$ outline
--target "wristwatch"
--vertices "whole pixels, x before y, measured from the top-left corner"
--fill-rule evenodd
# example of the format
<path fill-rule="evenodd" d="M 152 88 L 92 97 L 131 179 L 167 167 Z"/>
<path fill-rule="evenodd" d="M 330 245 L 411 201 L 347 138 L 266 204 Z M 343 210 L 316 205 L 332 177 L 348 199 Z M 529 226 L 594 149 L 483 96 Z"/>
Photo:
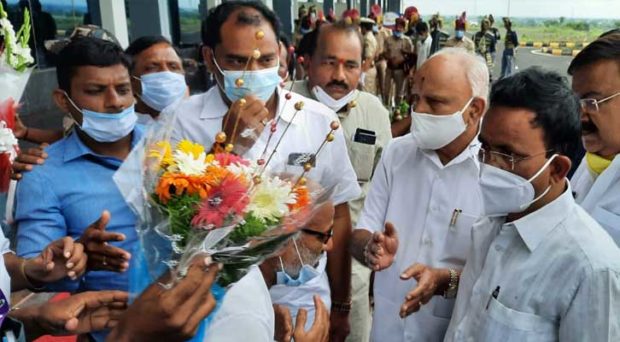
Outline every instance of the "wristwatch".
<path fill-rule="evenodd" d="M 444 292 L 443 296 L 447 299 L 451 299 L 456 297 L 458 290 L 459 277 L 457 271 L 453 269 L 449 269 L 450 277 L 450 281 L 448 285 L 448 287 Z"/>

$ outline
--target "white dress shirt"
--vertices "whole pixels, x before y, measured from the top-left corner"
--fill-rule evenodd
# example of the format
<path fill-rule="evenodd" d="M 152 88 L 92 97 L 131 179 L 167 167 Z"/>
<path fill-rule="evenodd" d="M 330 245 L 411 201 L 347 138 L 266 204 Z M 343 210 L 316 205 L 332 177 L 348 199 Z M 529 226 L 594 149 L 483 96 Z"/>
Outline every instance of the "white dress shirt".
<path fill-rule="evenodd" d="M 282 116 L 268 148 L 267 158 L 282 135 L 288 123 L 292 122 L 268 168 L 273 172 L 283 172 L 301 176 L 303 165 L 288 165 L 289 158 L 292 154 L 303 153 L 314 154 L 323 142 L 330 129 L 330 123 L 338 119 L 335 113 L 325 106 L 315 101 L 293 93 L 291 100 L 285 101 L 282 95 L 283 91 L 279 91 L 278 111 Z M 214 86 L 206 93 L 192 96 L 176 105 L 166 108 L 162 114 L 167 115 L 169 110 L 173 110 L 175 115 L 171 138 L 174 143 L 186 139 L 202 144 L 209 149 L 214 142 L 216 134 L 221 131 L 223 119 L 228 109 L 220 94 L 218 87 Z M 326 189 L 334 188 L 332 199 L 335 205 L 357 198 L 360 192 L 355 173 L 349 160 L 342 130 L 335 131 L 335 140 L 325 145 L 316 162 L 316 167 L 311 170 L 307 177 L 318 182 Z M 264 129 L 254 146 L 243 156 L 249 159 L 256 160 L 260 158 L 270 135 L 270 129 Z M 293 118 L 295 102 L 304 101 L 304 108 Z"/>
<path fill-rule="evenodd" d="M 507 342 L 548 341 L 620 341 L 620 251 L 607 233 L 580 207 L 576 204 L 569 187 L 564 194 L 542 208 L 514 222 L 505 223 L 505 218 L 483 218 L 475 224 L 472 233 L 472 249 L 460 281 L 456 306 L 445 341 Z"/>
<path fill-rule="evenodd" d="M 417 59 L 416 64 L 416 69 L 419 69 L 424 62 L 430 57 L 431 48 L 433 39 L 432 38 L 429 33 L 427 38 L 422 42 L 422 41 L 418 39 L 416 43 Z"/>
<path fill-rule="evenodd" d="M 415 279 L 404 281 L 400 279 L 400 274 L 413 264 L 420 263 L 434 267 L 462 269 L 469 249 L 471 227 L 481 213 L 482 201 L 478 180 L 479 176 L 479 165 L 476 157 L 479 146 L 477 139 L 459 155 L 444 166 L 434 151 L 425 151 L 418 148 L 410 134 L 392 140 L 383 153 L 375 172 L 357 228 L 372 231 L 384 230 L 384 222 L 393 222 L 398 234 L 399 246 L 394 262 L 388 269 L 375 273 L 374 292 L 375 308 L 371 335 L 373 341 L 439 341 L 443 339 L 451 316 L 454 300 L 436 296 L 419 311 L 402 320 L 398 315 L 407 293 L 416 287 Z M 453 219 L 455 209 L 463 212 Z"/>
<path fill-rule="evenodd" d="M 598 176 L 590 172 L 585 157 L 570 181 L 576 196 L 576 202 L 584 208 L 611 236 L 619 247 L 620 245 L 620 157 L 616 156 L 609 167 L 602 173 Z"/>
<path fill-rule="evenodd" d="M 291 99 L 286 101 L 282 90 L 278 86 L 278 111 L 281 117 L 267 150 L 267 158 L 271 153 L 289 123 L 291 123 L 269 165 L 269 171 L 274 172 L 301 175 L 304 164 L 289 165 L 290 156 L 298 154 L 315 154 L 330 130 L 330 123 L 338 120 L 336 114 L 326 106 L 316 101 L 291 92 Z M 223 119 L 229 108 L 223 100 L 219 88 L 215 86 L 205 93 L 193 96 L 165 109 L 161 115 L 172 115 L 173 125 L 171 139 L 174 144 L 184 138 L 202 144 L 208 148 L 213 144 L 216 134 L 221 131 Z M 335 139 L 324 146 L 316 161 L 316 166 L 307 174 L 308 178 L 317 182 L 326 190 L 333 190 L 331 199 L 335 206 L 357 198 L 361 193 L 353 167 L 349 159 L 342 129 L 338 129 L 335 133 Z M 330 299 L 330 289 L 327 273 L 323 269 L 318 284 L 304 285 L 289 288 L 291 292 L 305 291 L 309 293 L 304 303 L 297 303 L 288 307 L 294 313 L 298 304 L 308 308 L 308 324 L 314 321 L 314 305 L 312 294 L 319 294 L 329 309 Z M 243 156 L 253 160 L 261 158 L 270 134 L 270 129 L 265 128 L 251 149 Z M 300 101 L 304 102 L 303 109 L 294 116 L 295 110 L 294 105 Z M 326 263 L 326 256 L 322 256 L 322 262 Z"/>
<path fill-rule="evenodd" d="M 204 342 L 226 342 L 273 341 L 275 325 L 275 320 L 273 308 L 269 292 L 261 272 L 257 266 L 253 266 L 251 270 L 228 290 L 223 300 L 222 306 L 216 313 L 205 335 Z"/>

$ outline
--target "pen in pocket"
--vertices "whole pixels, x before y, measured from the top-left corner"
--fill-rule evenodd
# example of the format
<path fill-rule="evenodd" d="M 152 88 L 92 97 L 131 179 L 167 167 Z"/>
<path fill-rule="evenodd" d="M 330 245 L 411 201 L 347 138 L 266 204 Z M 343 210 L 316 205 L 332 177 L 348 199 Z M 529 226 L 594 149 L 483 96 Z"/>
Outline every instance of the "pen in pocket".
<path fill-rule="evenodd" d="M 489 299 L 486 306 L 486 310 L 488 310 L 490 303 L 493 298 L 496 299 L 497 299 L 499 294 L 500 288 L 500 286 L 497 286 L 495 290 L 494 290 L 489 298 Z"/>

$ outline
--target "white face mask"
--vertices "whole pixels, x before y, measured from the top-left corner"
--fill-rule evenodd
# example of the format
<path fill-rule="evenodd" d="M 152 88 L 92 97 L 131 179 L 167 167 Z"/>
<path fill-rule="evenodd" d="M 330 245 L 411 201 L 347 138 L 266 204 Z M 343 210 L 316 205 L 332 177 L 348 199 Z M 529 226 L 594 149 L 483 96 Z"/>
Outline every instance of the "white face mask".
<path fill-rule="evenodd" d="M 499 216 L 505 216 L 511 213 L 519 213 L 524 211 L 547 194 L 551 188 L 550 184 L 542 194 L 535 198 L 535 190 L 531 182 L 543 173 L 557 155 L 555 153 L 542 167 L 537 173 L 528 180 L 520 176 L 491 165 L 481 163 L 481 167 L 479 183 L 481 188 L 484 206 L 484 212 L 486 216 L 496 217 Z"/>
<path fill-rule="evenodd" d="M 337 100 L 331 97 L 328 93 L 323 90 L 323 88 L 317 85 L 312 88 L 312 92 L 316 99 L 320 102 L 328 107 L 334 111 L 337 111 L 341 109 L 354 99 L 355 95 L 355 90 L 353 90 L 346 95 L 341 98 Z"/>
<path fill-rule="evenodd" d="M 463 113 L 473 101 L 473 96 L 465 105 L 462 110 L 450 115 L 436 115 L 416 112 L 412 110 L 411 117 L 412 121 L 411 130 L 412 135 L 418 147 L 422 149 L 433 150 L 439 149 L 449 144 L 464 132 L 467 127 L 463 118 Z"/>

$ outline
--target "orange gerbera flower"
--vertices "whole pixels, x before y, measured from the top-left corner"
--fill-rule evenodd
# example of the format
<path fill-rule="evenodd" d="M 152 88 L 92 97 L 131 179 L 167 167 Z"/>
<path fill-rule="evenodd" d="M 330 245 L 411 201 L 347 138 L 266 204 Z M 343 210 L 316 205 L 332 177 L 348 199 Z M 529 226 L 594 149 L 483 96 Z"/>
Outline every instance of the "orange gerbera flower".
<path fill-rule="evenodd" d="M 203 176 L 207 184 L 212 187 L 219 186 L 223 180 L 232 175 L 230 171 L 223 167 L 214 165 L 207 166 L 207 168 Z"/>
<path fill-rule="evenodd" d="M 292 212 L 305 208 L 309 206 L 311 201 L 310 194 L 306 186 L 296 186 L 292 191 L 296 197 L 296 202 L 293 204 L 289 204 L 289 210 Z"/>
<path fill-rule="evenodd" d="M 166 204 L 171 199 L 172 195 L 180 196 L 184 193 L 191 195 L 197 194 L 202 198 L 206 198 L 208 194 L 209 186 L 204 176 L 191 176 L 175 173 L 165 173 L 160 179 L 155 191 L 162 203 Z"/>

